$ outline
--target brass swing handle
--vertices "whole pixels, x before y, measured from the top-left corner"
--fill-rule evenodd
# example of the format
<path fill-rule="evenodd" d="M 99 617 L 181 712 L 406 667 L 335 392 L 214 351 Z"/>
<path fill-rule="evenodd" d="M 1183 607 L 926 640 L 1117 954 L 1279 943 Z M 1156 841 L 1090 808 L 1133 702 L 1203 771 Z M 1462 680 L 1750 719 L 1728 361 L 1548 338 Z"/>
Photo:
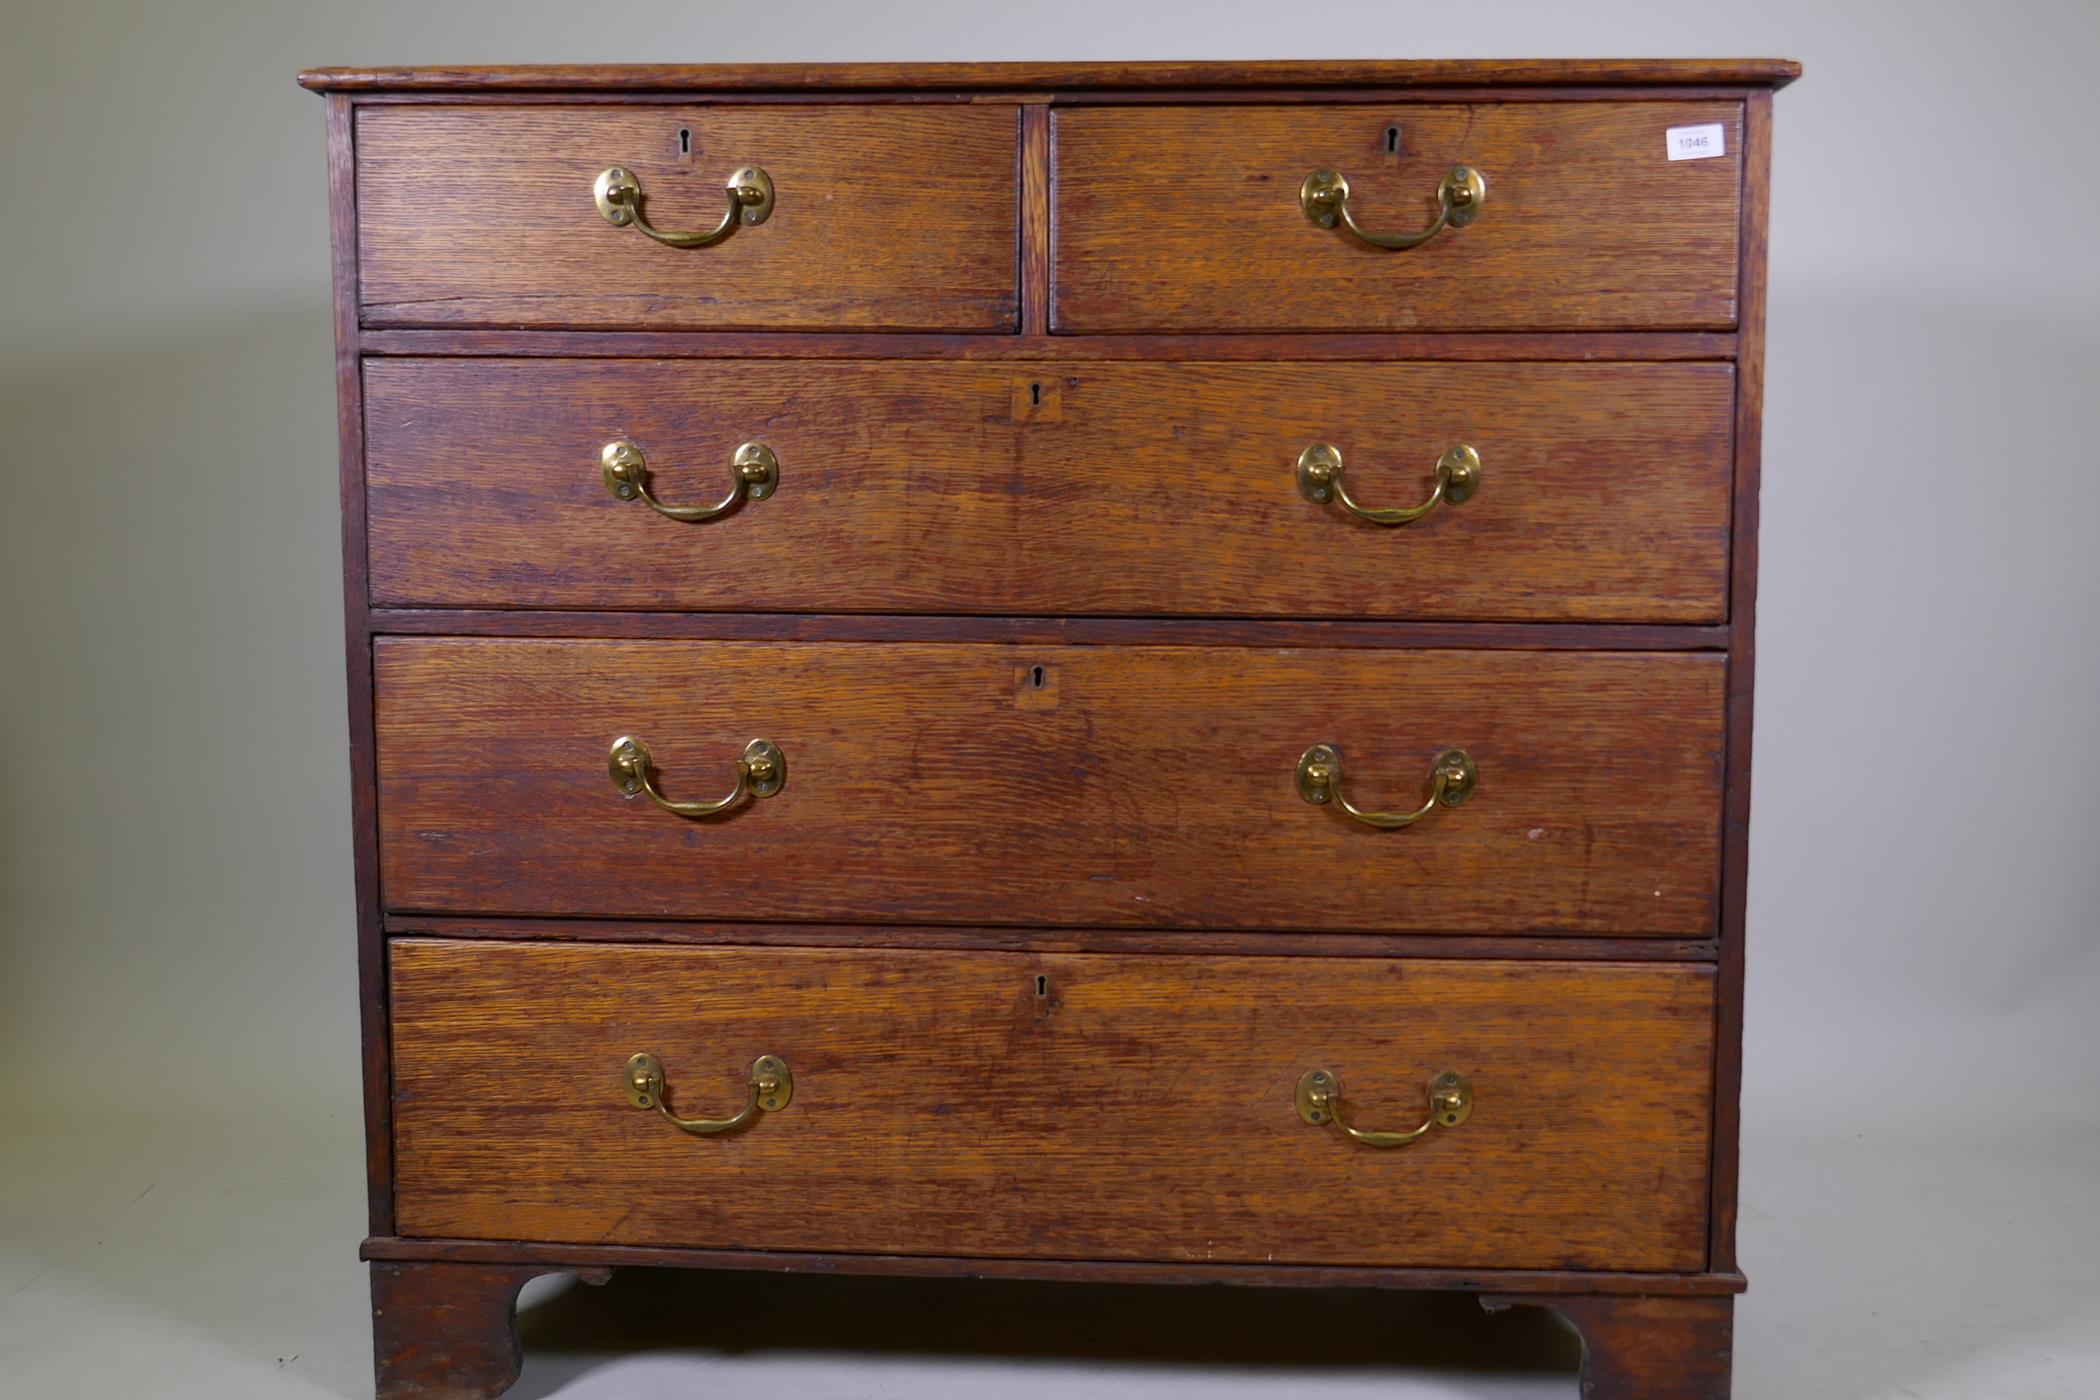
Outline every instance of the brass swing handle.
<path fill-rule="evenodd" d="M 1377 1148 L 1402 1147 L 1417 1141 L 1437 1127 L 1456 1127 L 1468 1120 L 1473 1107 L 1473 1092 L 1467 1077 L 1452 1070 L 1438 1075 L 1429 1085 L 1429 1117 L 1419 1127 L 1404 1131 L 1367 1131 L 1347 1124 L 1341 1116 L 1339 1078 L 1326 1069 L 1314 1069 L 1303 1074 L 1296 1088 L 1296 1106 L 1303 1121 L 1316 1126 L 1330 1123 L 1355 1140 Z"/>
<path fill-rule="evenodd" d="M 1404 250 L 1420 246 L 1446 227 L 1463 228 L 1477 217 L 1486 199 L 1485 177 L 1474 167 L 1459 164 L 1442 178 L 1437 190 L 1438 212 L 1431 225 L 1417 233 L 1376 234 L 1358 224 L 1348 205 L 1349 185 L 1345 177 L 1331 168 L 1314 169 L 1301 184 L 1301 206 L 1307 218 L 1321 228 L 1335 228 L 1338 223 L 1363 242 L 1386 250 Z"/>
<path fill-rule="evenodd" d="M 666 811 L 684 818 L 703 818 L 727 810 L 747 794 L 756 799 L 768 798 L 782 790 L 786 777 L 785 755 L 771 742 L 761 738 L 750 741 L 736 765 L 736 784 L 727 796 L 715 801 L 675 801 L 666 797 L 657 784 L 653 756 L 643 739 L 624 735 L 613 743 L 608 760 L 608 771 L 614 787 L 628 798 L 645 794 Z"/>
<path fill-rule="evenodd" d="M 763 1111 L 776 1111 L 787 1106 L 793 1095 L 793 1078 L 785 1061 L 773 1055 L 761 1055 L 752 1063 L 747 1080 L 747 1099 L 741 1111 L 725 1119 L 681 1118 L 673 1113 L 666 1102 L 664 1068 L 659 1060 L 646 1052 L 632 1055 L 625 1066 L 625 1088 L 631 1105 L 642 1109 L 655 1108 L 672 1126 L 695 1136 L 719 1135 L 743 1126 Z"/>
<path fill-rule="evenodd" d="M 650 489 L 647 460 L 642 448 L 629 439 L 617 439 L 604 445 L 601 451 L 601 471 L 607 490 L 622 502 L 640 499 L 664 517 L 693 524 L 728 514 L 745 499 L 764 500 L 776 490 L 779 478 L 778 458 L 764 443 L 748 442 L 737 447 L 732 459 L 732 484 L 729 496 L 714 506 L 668 506 L 658 499 Z"/>
<path fill-rule="evenodd" d="M 743 166 L 732 173 L 726 183 L 728 207 L 720 223 L 710 231 L 662 231 L 649 224 L 641 210 L 641 187 L 638 178 L 625 167 L 615 166 L 601 171 L 593 183 L 594 200 L 601 215 L 615 227 L 634 227 L 653 240 L 670 247 L 685 249 L 704 247 L 720 241 L 740 225 L 760 225 L 770 216 L 774 201 L 774 187 L 766 171 L 756 166 Z"/>
<path fill-rule="evenodd" d="M 1299 493 L 1316 505 L 1334 501 L 1359 518 L 1384 526 L 1400 525 L 1419 519 L 1443 502 L 1455 506 L 1470 498 L 1479 486 L 1482 469 L 1480 456 L 1473 447 L 1460 443 L 1445 449 L 1436 463 L 1431 493 L 1420 506 L 1375 509 L 1363 506 L 1349 495 L 1343 480 L 1343 460 L 1340 450 L 1327 442 L 1314 442 L 1302 451 L 1295 466 Z"/>
<path fill-rule="evenodd" d="M 1342 761 L 1337 748 L 1319 743 L 1305 751 L 1298 763 L 1296 777 L 1299 793 L 1306 802 L 1318 805 L 1332 804 L 1354 819 L 1375 828 L 1390 829 L 1412 826 L 1440 807 L 1456 807 L 1466 801 L 1477 785 L 1478 771 L 1464 750 L 1452 749 L 1439 753 L 1432 767 L 1430 791 L 1426 801 L 1414 811 L 1398 813 L 1367 811 L 1352 804 L 1341 791 Z"/>

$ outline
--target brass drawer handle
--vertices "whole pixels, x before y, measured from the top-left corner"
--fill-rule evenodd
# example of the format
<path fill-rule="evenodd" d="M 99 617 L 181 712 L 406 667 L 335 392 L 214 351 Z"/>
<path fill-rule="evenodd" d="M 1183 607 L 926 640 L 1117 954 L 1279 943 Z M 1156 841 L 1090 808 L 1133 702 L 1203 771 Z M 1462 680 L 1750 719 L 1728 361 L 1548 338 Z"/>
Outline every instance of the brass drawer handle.
<path fill-rule="evenodd" d="M 756 799 L 768 798 L 782 790 L 786 777 L 785 755 L 771 742 L 761 738 L 750 741 L 736 765 L 736 784 L 727 796 L 715 801 L 674 801 L 666 797 L 657 785 L 653 756 L 643 739 L 624 735 L 612 744 L 607 768 L 614 787 L 629 798 L 646 793 L 661 808 L 683 818 L 702 818 L 727 810 L 747 793 Z"/>
<path fill-rule="evenodd" d="M 1446 227 L 1463 228 L 1477 217 L 1486 197 L 1485 177 L 1475 168 L 1459 164 L 1448 172 L 1437 187 L 1438 215 L 1428 227 L 1417 233 L 1377 234 L 1366 230 L 1356 222 L 1348 205 L 1349 185 L 1345 177 L 1333 169 L 1323 168 L 1312 171 L 1301 184 L 1301 206 L 1307 218 L 1321 228 L 1335 228 L 1338 223 L 1363 242 L 1382 249 L 1403 250 L 1420 246 Z"/>
<path fill-rule="evenodd" d="M 1406 524 L 1427 514 L 1442 502 L 1455 506 L 1470 498 L 1479 486 L 1482 468 L 1478 452 L 1466 443 L 1446 448 L 1436 463 L 1432 492 L 1421 505 L 1378 509 L 1364 507 L 1350 496 L 1343 481 L 1343 460 L 1339 449 L 1326 442 L 1314 442 L 1303 450 L 1296 462 L 1296 479 L 1301 496 L 1317 505 L 1334 501 L 1359 518 L 1384 526 Z"/>
<path fill-rule="evenodd" d="M 665 1099 L 665 1074 L 660 1060 L 647 1053 L 637 1053 L 628 1060 L 625 1070 L 625 1087 L 630 1102 L 637 1108 L 655 1108 L 667 1121 L 684 1132 L 700 1136 L 718 1135 L 741 1127 L 763 1111 L 776 1111 L 787 1106 L 793 1095 L 793 1078 L 785 1061 L 773 1055 L 761 1055 L 752 1063 L 747 1080 L 747 1099 L 741 1111 L 726 1119 L 680 1118 L 671 1111 Z"/>
<path fill-rule="evenodd" d="M 764 443 L 748 442 L 737 447 L 732 459 L 732 486 L 729 495 L 717 505 L 681 507 L 665 505 L 650 491 L 647 461 L 641 447 L 629 439 L 617 439 L 604 445 L 601 451 L 602 476 L 609 492 L 621 501 L 641 500 L 665 517 L 692 524 L 728 514 L 745 499 L 762 500 L 774 493 L 780 477 L 777 456 Z"/>
<path fill-rule="evenodd" d="M 1452 749 L 1439 753 L 1432 767 L 1430 794 L 1422 806 L 1412 812 L 1390 813 L 1362 810 L 1351 803 L 1341 791 L 1342 763 L 1338 750 L 1324 742 L 1306 750 L 1297 764 L 1296 779 L 1300 795 L 1306 802 L 1318 805 L 1331 803 L 1357 821 L 1383 830 L 1411 826 L 1441 806 L 1456 807 L 1466 801 L 1478 783 L 1477 769 L 1464 750 Z"/>
<path fill-rule="evenodd" d="M 1452 1070 L 1438 1075 L 1429 1086 L 1429 1117 L 1420 1127 L 1405 1131 L 1364 1131 L 1343 1121 L 1340 1108 L 1341 1090 L 1337 1076 L 1324 1069 L 1314 1069 L 1303 1074 L 1296 1088 L 1296 1106 L 1303 1121 L 1316 1126 L 1330 1123 L 1355 1140 L 1377 1148 L 1401 1147 L 1417 1141 L 1437 1127 L 1456 1127 L 1468 1120 L 1473 1106 L 1473 1092 L 1467 1077 Z"/>
<path fill-rule="evenodd" d="M 639 179 L 625 167 L 615 166 L 602 170 L 593 183 L 594 200 L 601 215 L 615 227 L 631 226 L 663 245 L 684 249 L 704 247 L 722 240 L 739 225 L 761 225 L 770 216 L 774 201 L 774 187 L 766 171 L 756 166 L 743 166 L 732 173 L 726 183 L 728 208 L 721 222 L 713 230 L 680 232 L 660 230 L 648 223 L 641 210 L 641 189 Z"/>

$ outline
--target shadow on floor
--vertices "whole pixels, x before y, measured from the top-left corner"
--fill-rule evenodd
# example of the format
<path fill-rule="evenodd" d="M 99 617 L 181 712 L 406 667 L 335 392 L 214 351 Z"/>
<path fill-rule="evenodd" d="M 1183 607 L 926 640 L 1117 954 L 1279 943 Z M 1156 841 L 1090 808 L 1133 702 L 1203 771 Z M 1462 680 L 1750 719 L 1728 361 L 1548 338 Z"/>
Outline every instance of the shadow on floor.
<path fill-rule="evenodd" d="M 615 1358 L 650 1352 L 737 1357 L 771 1350 L 889 1357 L 923 1354 L 945 1359 L 1191 1365 L 1307 1371 L 1419 1366 L 1445 1375 L 1572 1376 L 1580 1360 L 1580 1341 L 1548 1312 L 1527 1307 L 1489 1316 L 1472 1295 L 1375 1291 L 1095 1285 L 1010 1281 L 895 1279 L 621 1268 L 603 1288 L 549 1279 L 526 1293 L 519 1329 L 531 1362 L 512 1400 L 541 1400 Z"/>

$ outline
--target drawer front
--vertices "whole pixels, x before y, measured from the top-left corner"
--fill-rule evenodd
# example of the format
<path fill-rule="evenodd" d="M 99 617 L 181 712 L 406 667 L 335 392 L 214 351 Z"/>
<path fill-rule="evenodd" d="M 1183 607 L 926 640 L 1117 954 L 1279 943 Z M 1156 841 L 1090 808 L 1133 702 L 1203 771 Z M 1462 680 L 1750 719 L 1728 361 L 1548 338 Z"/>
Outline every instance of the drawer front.
<path fill-rule="evenodd" d="M 365 371 L 371 588 L 378 603 L 429 606 L 1174 615 L 1713 622 L 1725 617 L 1734 372 L 1727 364 L 1265 364 L 476 360 L 372 360 Z M 1429 500 L 1441 454 L 1461 443 L 1479 454 L 1477 486 L 1408 523 L 1381 527 L 1304 494 L 1296 463 L 1318 442 L 1337 449 L 1350 496 L 1374 510 Z M 772 493 L 704 522 L 673 519 L 613 492 L 602 467 L 606 445 L 625 441 L 639 452 L 650 493 L 670 507 L 713 506 L 736 494 L 731 462 L 741 443 L 761 441 L 778 461 Z"/>
<path fill-rule="evenodd" d="M 366 325 L 573 328 L 803 329 L 1009 331 L 1017 324 L 1018 108 L 992 105 L 792 106 L 377 106 L 359 110 L 356 131 L 360 300 Z M 712 246 L 675 249 L 607 221 L 593 196 L 599 172 L 618 166 L 636 177 L 643 219 L 666 231 L 713 230 L 729 210 L 729 176 L 746 165 L 762 169 L 774 194 L 764 222 L 743 224 Z"/>
<path fill-rule="evenodd" d="M 1695 965 L 693 948 L 398 940 L 391 953 L 396 1216 L 404 1235 L 625 1245 L 1388 1266 L 1688 1270 L 1703 1266 L 1713 1015 L 1712 971 Z M 1371 1131 L 1409 1131 L 1425 1122 L 1431 1080 L 1454 1071 L 1471 1085 L 1470 1116 L 1403 1147 L 1373 1148 L 1299 1116 L 1296 1087 L 1314 1069 L 1338 1081 L 1343 1120 Z M 659 1061 L 667 1106 L 684 1117 L 723 1118 L 744 1107 L 752 1062 L 771 1055 L 787 1066 L 787 1103 L 719 1136 L 686 1135 L 626 1095 L 626 1063 L 640 1052 Z"/>
<path fill-rule="evenodd" d="M 1062 331 L 1731 328 L 1736 317 L 1742 107 L 1736 102 L 1601 102 L 1096 108 L 1055 111 L 1055 323 Z M 1407 250 L 1385 250 L 1309 220 L 1299 192 L 1311 171 L 1331 168 L 1347 180 L 1349 212 L 1372 233 L 1416 232 L 1433 222 L 1441 179 L 1458 164 L 1479 170 L 1487 193 L 1470 220 Z M 1665 152 L 1670 127 L 1720 125 L 1725 156 L 1672 162 Z"/>
<path fill-rule="evenodd" d="M 1718 655 L 1285 649 L 384 638 L 374 648 L 383 884 L 389 907 L 422 912 L 1289 929 L 1709 935 L 1716 895 L 1724 662 Z M 748 740 L 767 739 L 785 756 L 785 787 L 708 820 L 686 820 L 615 787 L 608 752 L 622 735 L 641 738 L 670 800 L 716 799 L 731 790 Z M 1404 811 L 1424 803 L 1441 753 L 1463 749 L 1478 773 L 1470 798 L 1400 830 L 1377 830 L 1300 796 L 1303 756 L 1323 742 L 1342 754 L 1340 793 L 1360 807 Z"/>

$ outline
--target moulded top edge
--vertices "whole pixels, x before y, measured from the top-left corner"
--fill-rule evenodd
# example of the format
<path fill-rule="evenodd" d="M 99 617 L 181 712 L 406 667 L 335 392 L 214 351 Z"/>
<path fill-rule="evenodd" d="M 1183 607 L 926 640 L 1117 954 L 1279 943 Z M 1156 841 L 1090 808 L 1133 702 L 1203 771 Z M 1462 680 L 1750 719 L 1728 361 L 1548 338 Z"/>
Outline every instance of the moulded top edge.
<path fill-rule="evenodd" d="M 300 85 L 318 91 L 590 92 L 627 90 L 838 91 L 893 89 L 968 90 L 1058 90 L 1289 87 L 1517 86 L 1742 84 L 1781 87 L 1801 75 L 1795 61 L 1765 58 L 1677 59 L 1522 59 L 1305 60 L 1096 63 L 1003 62 L 953 63 L 500 65 L 317 68 L 299 74 Z"/>

